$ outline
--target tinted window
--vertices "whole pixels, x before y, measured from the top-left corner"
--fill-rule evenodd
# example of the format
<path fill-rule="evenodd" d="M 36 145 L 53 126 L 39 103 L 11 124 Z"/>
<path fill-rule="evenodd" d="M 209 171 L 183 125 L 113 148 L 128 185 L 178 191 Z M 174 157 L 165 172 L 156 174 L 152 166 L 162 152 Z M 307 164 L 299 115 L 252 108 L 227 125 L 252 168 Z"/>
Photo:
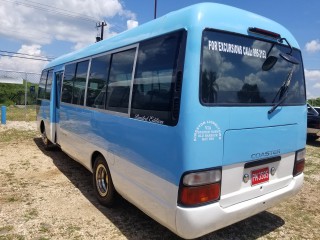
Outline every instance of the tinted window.
<path fill-rule="evenodd" d="M 219 104 L 228 104 L 232 105 L 236 104 L 269 105 L 278 101 L 282 94 L 278 91 L 288 77 L 289 73 L 292 72 L 292 76 L 288 91 L 288 94 L 284 104 L 305 104 L 305 90 L 302 63 L 295 65 L 283 59 L 279 54 L 290 52 L 290 50 L 286 45 L 282 45 L 249 37 L 215 31 L 204 31 L 202 41 L 202 57 L 200 93 L 201 102 L 206 105 Z M 292 55 L 301 62 L 301 53 L 297 50 L 293 50 Z M 274 56 L 274 61 L 270 61 L 270 56 Z M 270 67 L 266 66 L 268 62 Z"/>
<path fill-rule="evenodd" d="M 39 83 L 38 94 L 38 98 L 43 99 L 45 98 L 45 90 L 46 82 L 48 71 L 43 71 L 41 75 L 40 81 Z"/>
<path fill-rule="evenodd" d="M 104 109 L 105 105 L 106 89 L 109 70 L 110 59 L 110 55 L 106 55 L 92 59 L 88 84 L 87 94 L 86 105 L 90 107 L 100 108 Z"/>
<path fill-rule="evenodd" d="M 73 84 L 73 97 L 72 102 L 73 104 L 82 105 L 84 104 L 85 91 L 86 81 L 87 74 L 89 61 L 85 61 L 77 63 L 76 73 Z"/>
<path fill-rule="evenodd" d="M 52 82 L 53 70 L 52 70 L 48 72 L 48 75 L 46 83 L 45 95 L 45 99 L 51 100 L 50 99 L 52 84 Z"/>
<path fill-rule="evenodd" d="M 173 98 L 175 83 L 175 75 L 181 37 L 181 33 L 175 33 L 143 42 L 139 46 L 139 51 L 134 83 L 131 113 L 131 117 L 142 120 L 163 124 L 167 124 L 171 125 L 172 115 Z"/>
<path fill-rule="evenodd" d="M 73 90 L 73 84 L 75 73 L 76 67 L 76 63 L 68 65 L 65 66 L 65 70 L 63 82 L 62 91 L 62 97 L 61 101 L 66 103 L 70 103 L 72 102 Z"/>
<path fill-rule="evenodd" d="M 57 85 L 56 90 L 56 105 L 58 109 L 60 106 L 61 89 L 61 85 L 62 81 L 63 71 L 59 71 L 61 72 L 57 72 L 55 73 L 56 85 L 57 83 L 56 87 Z"/>
<path fill-rule="evenodd" d="M 129 50 L 113 54 L 111 63 L 109 80 L 107 90 L 107 100 L 106 109 L 118 112 L 128 113 L 128 109 L 130 90 L 131 81 L 132 77 L 133 65 L 134 62 L 136 49 L 131 49 Z"/>

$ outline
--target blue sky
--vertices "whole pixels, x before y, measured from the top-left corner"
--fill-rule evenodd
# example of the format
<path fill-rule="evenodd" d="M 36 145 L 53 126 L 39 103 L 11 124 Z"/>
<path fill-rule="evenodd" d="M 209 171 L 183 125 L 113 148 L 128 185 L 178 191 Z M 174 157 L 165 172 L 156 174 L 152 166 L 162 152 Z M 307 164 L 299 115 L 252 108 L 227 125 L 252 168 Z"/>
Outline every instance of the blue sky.
<path fill-rule="evenodd" d="M 56 57 L 71 51 L 78 49 L 94 42 L 97 31 L 94 26 L 98 20 L 105 20 L 108 24 L 105 33 L 105 37 L 109 37 L 138 24 L 142 24 L 153 19 L 154 9 L 154 0 L 93 0 L 89 1 L 73 0 L 57 0 L 53 1 L 41 0 L 0 0 L 0 51 L 19 52 L 14 56 L 28 56 L 20 54 L 27 54 L 38 56 Z M 308 97 L 320 97 L 320 1 L 316 0 L 303 1 L 299 0 L 270 0 L 266 1 L 246 0 L 217 0 L 213 2 L 221 3 L 244 9 L 261 15 L 276 21 L 288 28 L 296 38 L 302 50 L 307 86 Z M 0 69 L 34 72 L 39 72 L 46 62 L 5 56 L 11 54 L 0 52 Z M 157 0 L 158 4 L 157 17 L 162 16 L 169 12 L 204 1 L 194 0 Z"/>

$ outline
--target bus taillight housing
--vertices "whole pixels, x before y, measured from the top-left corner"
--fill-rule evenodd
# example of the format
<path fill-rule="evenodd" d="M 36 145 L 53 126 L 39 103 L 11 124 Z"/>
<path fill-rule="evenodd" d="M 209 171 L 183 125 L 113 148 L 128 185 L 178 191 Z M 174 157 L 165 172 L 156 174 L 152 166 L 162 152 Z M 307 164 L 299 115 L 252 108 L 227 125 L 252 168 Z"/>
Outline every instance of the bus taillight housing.
<path fill-rule="evenodd" d="M 302 149 L 296 152 L 295 161 L 293 172 L 293 176 L 296 176 L 302 173 L 304 169 L 305 163 L 305 158 L 306 150 L 304 149 Z"/>
<path fill-rule="evenodd" d="M 220 199 L 221 189 L 221 168 L 217 169 L 208 170 L 193 172 L 189 172 L 183 175 L 180 186 L 178 200 L 178 205 L 189 207 L 202 205 L 216 201 Z"/>

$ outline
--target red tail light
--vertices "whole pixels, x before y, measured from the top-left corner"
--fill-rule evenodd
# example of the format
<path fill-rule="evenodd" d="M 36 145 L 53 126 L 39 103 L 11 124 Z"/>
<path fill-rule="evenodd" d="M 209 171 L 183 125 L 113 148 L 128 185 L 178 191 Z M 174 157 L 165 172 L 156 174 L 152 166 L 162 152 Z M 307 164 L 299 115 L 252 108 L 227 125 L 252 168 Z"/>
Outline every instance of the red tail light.
<path fill-rule="evenodd" d="M 216 183 L 208 185 L 193 187 L 183 187 L 181 188 L 180 199 L 180 204 L 187 206 L 196 205 L 214 201 L 218 200 L 220 197 L 220 183 Z"/>
<path fill-rule="evenodd" d="M 221 179 L 221 169 L 213 169 L 215 170 L 210 170 L 194 172 L 188 173 L 183 176 L 180 186 L 179 194 L 178 203 L 184 206 L 193 206 L 200 205 L 211 202 L 216 201 L 220 199 Z"/>
<path fill-rule="evenodd" d="M 305 155 L 306 151 L 307 150 L 303 149 L 296 152 L 296 154 L 295 163 L 293 171 L 293 176 L 296 176 L 302 173 L 304 169 L 305 163 Z"/>

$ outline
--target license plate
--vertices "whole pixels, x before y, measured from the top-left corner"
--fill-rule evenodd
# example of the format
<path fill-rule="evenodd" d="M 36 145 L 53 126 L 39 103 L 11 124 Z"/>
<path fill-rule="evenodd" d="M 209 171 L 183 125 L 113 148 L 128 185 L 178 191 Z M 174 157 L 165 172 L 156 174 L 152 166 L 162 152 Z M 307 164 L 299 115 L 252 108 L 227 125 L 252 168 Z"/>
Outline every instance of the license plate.
<path fill-rule="evenodd" d="M 265 168 L 254 170 L 252 171 L 251 174 L 252 185 L 255 185 L 260 184 L 266 182 L 270 181 L 269 180 L 269 168 L 267 167 Z"/>

